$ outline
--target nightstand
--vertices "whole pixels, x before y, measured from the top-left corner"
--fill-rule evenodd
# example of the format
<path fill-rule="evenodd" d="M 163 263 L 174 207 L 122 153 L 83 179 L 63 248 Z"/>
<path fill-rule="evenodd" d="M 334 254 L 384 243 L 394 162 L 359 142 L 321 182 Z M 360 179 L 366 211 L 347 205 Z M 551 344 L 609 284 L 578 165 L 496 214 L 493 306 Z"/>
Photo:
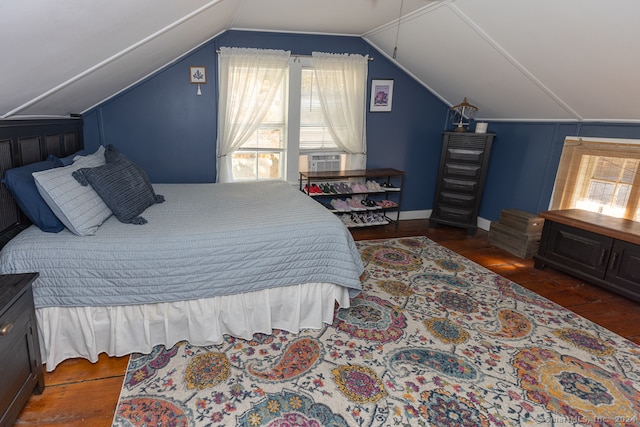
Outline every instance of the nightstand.
<path fill-rule="evenodd" d="M 44 375 L 38 338 L 32 288 L 33 281 L 38 277 L 38 273 L 0 275 L 0 426 L 8 426 L 13 424 L 32 393 L 41 394 L 44 389 Z"/>

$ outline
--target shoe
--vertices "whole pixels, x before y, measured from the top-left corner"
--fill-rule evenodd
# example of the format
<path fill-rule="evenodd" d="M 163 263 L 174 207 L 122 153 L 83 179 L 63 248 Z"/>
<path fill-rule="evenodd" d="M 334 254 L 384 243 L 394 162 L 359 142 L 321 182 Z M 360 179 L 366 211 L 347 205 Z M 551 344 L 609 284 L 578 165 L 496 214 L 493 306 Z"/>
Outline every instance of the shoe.
<path fill-rule="evenodd" d="M 310 188 L 311 194 L 322 194 L 323 192 L 318 186 L 317 184 L 312 184 Z"/>
<path fill-rule="evenodd" d="M 371 180 L 372 181 L 368 181 L 366 185 L 370 192 L 378 192 L 383 191 L 379 184 L 375 181 Z"/>
<path fill-rule="evenodd" d="M 388 208 L 397 207 L 397 203 L 384 199 L 386 200 L 384 200 L 377 202 L 377 205 L 383 208 Z"/>
<path fill-rule="evenodd" d="M 363 205 L 370 209 L 376 209 L 377 207 L 376 203 L 373 200 L 369 199 L 363 199 L 362 202 Z"/>
<path fill-rule="evenodd" d="M 349 212 L 352 210 L 350 206 L 346 200 L 338 199 L 337 205 L 342 208 L 344 212 Z"/>
<path fill-rule="evenodd" d="M 348 227 L 352 227 L 353 225 L 353 221 L 352 223 L 350 215 L 340 215 L 340 219 L 345 226 Z"/>
<path fill-rule="evenodd" d="M 391 182 L 385 182 L 381 184 L 382 189 L 389 191 L 399 191 L 399 189 L 394 186 Z"/>
<path fill-rule="evenodd" d="M 346 200 L 347 204 L 351 209 L 353 211 L 360 211 L 365 210 L 361 205 L 359 202 L 352 198 Z"/>
<path fill-rule="evenodd" d="M 360 226 L 365 225 L 365 222 L 363 221 L 361 216 L 357 214 L 352 214 L 351 217 L 351 221 L 353 222 L 354 226 Z"/>

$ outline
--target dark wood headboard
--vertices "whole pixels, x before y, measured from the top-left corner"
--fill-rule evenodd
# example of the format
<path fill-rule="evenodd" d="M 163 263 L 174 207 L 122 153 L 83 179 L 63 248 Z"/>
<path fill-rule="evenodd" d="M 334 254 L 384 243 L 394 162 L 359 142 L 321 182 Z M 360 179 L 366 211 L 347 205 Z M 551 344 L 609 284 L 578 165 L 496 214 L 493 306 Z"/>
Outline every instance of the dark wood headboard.
<path fill-rule="evenodd" d="M 35 119 L 13 120 L 0 120 L 0 176 L 4 177 L 4 173 L 8 169 L 44 160 L 51 154 L 62 157 L 72 154 L 84 147 L 83 136 L 83 122 L 81 118 L 63 119 Z M 2 185 L 0 189 L 0 249 L 13 237 L 31 224 L 21 211 L 6 188 Z"/>

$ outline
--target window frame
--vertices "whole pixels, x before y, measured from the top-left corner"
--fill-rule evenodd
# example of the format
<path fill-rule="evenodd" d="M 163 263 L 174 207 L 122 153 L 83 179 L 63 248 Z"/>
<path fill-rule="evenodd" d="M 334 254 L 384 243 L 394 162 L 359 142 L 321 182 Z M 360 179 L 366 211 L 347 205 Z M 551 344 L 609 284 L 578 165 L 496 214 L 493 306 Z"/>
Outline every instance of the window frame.
<path fill-rule="evenodd" d="M 336 146 L 320 149 L 300 150 L 301 105 L 302 95 L 301 91 L 302 75 L 302 70 L 306 68 L 313 69 L 312 57 L 308 56 L 292 56 L 289 60 L 288 73 L 284 83 L 285 87 L 287 103 L 285 111 L 285 122 L 283 138 L 283 147 L 279 149 L 269 148 L 238 148 L 233 152 L 280 152 L 283 159 L 280 166 L 284 168 L 281 172 L 281 178 L 291 183 L 297 183 L 299 179 L 299 171 L 306 169 L 301 167 L 303 162 L 310 154 L 321 153 L 342 154 L 343 160 L 347 153 Z M 234 179 L 234 181 L 247 181 L 247 179 Z"/>
<path fill-rule="evenodd" d="M 580 208 L 607 214 L 614 216 L 616 191 L 612 192 L 612 198 L 609 203 L 610 209 L 605 209 L 606 205 L 600 204 L 598 210 L 589 209 L 583 205 L 579 207 L 580 199 L 588 196 L 590 186 L 593 181 L 614 183 L 614 188 L 618 187 L 622 173 L 619 173 L 616 181 L 606 180 L 595 178 L 594 165 L 590 166 L 583 165 L 584 156 L 592 156 L 594 164 L 598 158 L 616 157 L 616 158 L 640 160 L 640 140 L 624 139 L 580 137 L 568 136 L 565 140 L 556 176 L 554 188 L 550 203 L 550 210 Z M 635 172 L 634 178 L 630 184 L 631 186 L 626 207 L 623 208 L 624 213 L 616 216 L 636 221 L 640 220 L 639 200 L 640 196 L 640 166 Z"/>

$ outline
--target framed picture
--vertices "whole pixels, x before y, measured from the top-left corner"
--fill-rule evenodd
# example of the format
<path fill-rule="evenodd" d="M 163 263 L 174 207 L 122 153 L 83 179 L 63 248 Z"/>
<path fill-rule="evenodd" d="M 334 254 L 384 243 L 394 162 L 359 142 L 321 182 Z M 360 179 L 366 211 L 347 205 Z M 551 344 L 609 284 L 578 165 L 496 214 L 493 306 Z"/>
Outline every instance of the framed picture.
<path fill-rule="evenodd" d="M 191 66 L 190 69 L 190 83 L 193 84 L 205 84 L 206 82 L 206 70 L 205 66 Z"/>
<path fill-rule="evenodd" d="M 371 92 L 370 107 L 370 112 L 390 112 L 392 108 L 393 86 L 394 80 L 390 79 L 388 80 L 372 80 Z"/>

